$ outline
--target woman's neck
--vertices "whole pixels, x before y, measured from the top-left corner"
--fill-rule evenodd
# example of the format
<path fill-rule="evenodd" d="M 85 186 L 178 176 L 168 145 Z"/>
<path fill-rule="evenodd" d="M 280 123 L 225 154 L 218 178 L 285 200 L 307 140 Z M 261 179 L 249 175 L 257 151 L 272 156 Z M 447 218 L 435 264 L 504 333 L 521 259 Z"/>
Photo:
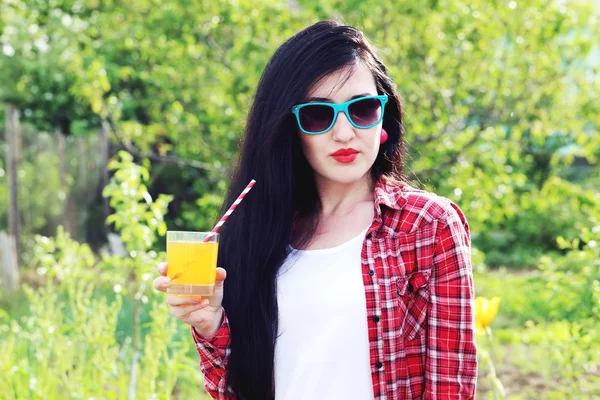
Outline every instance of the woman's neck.
<path fill-rule="evenodd" d="M 328 180 L 320 179 L 316 179 L 317 183 L 317 188 L 321 203 L 321 217 L 337 216 L 349 214 L 360 204 L 366 201 L 373 202 L 374 183 L 368 173 L 364 177 L 357 181 L 350 183 L 333 182 Z"/>

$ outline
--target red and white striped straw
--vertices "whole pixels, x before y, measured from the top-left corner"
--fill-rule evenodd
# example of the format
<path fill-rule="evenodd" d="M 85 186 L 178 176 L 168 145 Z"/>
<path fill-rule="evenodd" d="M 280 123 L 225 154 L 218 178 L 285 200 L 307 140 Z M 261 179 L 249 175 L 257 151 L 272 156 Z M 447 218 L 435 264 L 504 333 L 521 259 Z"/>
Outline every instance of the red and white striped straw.
<path fill-rule="evenodd" d="M 233 212 L 252 188 L 256 182 L 253 178 L 236 200 L 231 206 L 212 230 L 202 242 L 208 242 L 213 235 L 218 232 L 220 228 L 226 221 Z"/>

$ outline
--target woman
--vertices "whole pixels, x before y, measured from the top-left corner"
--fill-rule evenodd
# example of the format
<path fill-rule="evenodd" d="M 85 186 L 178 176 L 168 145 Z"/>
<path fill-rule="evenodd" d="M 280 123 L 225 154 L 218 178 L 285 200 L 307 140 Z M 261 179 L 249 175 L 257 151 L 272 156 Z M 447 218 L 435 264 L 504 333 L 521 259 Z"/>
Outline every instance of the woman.
<path fill-rule="evenodd" d="M 166 297 L 173 315 L 192 326 L 192 334 L 198 348 L 207 391 L 217 399 L 465 399 L 474 397 L 477 365 L 473 326 L 473 290 L 468 223 L 459 208 L 447 199 L 407 186 L 401 176 L 403 133 L 401 103 L 384 66 L 359 30 L 332 22 L 319 22 L 293 36 L 276 51 L 262 75 L 248 118 L 240 160 L 223 209 L 227 209 L 252 178 L 258 183 L 223 227 L 219 252 L 219 265 L 227 269 L 218 268 L 216 295 L 205 299 L 171 296 Z M 164 292 L 170 283 L 166 275 L 167 265 L 161 263 L 155 287 Z"/>

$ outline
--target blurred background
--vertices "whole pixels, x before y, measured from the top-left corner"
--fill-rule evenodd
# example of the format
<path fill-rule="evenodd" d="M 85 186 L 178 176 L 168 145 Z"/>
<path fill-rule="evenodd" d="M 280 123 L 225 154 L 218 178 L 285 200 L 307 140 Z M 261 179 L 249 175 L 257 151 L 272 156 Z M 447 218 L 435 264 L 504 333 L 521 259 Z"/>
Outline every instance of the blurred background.
<path fill-rule="evenodd" d="M 0 0 L 0 198 L 0 399 L 185 399 L 204 394 L 196 349 L 185 325 L 172 319 L 162 296 L 151 289 L 157 262 L 164 260 L 165 230 L 210 230 L 216 220 L 241 138 L 245 117 L 262 70 L 275 49 L 294 33 L 321 19 L 333 19 L 361 28 L 378 50 L 403 99 L 408 147 L 405 171 L 412 184 L 450 198 L 462 207 L 472 227 L 480 363 L 478 397 L 485 399 L 593 399 L 600 395 L 600 2 L 592 0 L 467 1 L 267 0 L 193 1 L 127 0 Z"/>

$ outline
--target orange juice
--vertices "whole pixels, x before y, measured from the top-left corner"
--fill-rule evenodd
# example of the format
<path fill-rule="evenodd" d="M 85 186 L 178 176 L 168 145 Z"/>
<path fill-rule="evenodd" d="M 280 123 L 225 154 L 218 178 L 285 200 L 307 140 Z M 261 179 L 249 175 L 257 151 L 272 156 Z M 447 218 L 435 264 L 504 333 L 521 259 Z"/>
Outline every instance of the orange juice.
<path fill-rule="evenodd" d="M 178 232 L 170 231 L 167 235 L 167 261 L 168 267 L 167 274 L 171 278 L 172 282 L 171 286 L 167 289 L 167 293 L 183 295 L 200 295 L 209 296 L 213 294 L 216 274 L 216 268 L 218 252 L 218 235 L 211 237 L 209 242 L 202 242 L 208 233 L 196 232 Z"/>

